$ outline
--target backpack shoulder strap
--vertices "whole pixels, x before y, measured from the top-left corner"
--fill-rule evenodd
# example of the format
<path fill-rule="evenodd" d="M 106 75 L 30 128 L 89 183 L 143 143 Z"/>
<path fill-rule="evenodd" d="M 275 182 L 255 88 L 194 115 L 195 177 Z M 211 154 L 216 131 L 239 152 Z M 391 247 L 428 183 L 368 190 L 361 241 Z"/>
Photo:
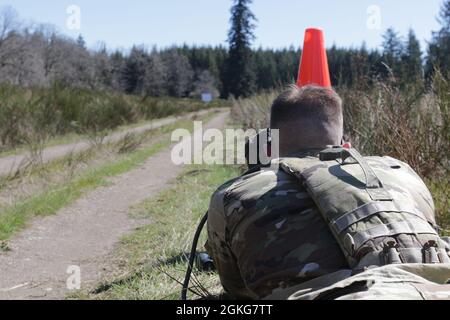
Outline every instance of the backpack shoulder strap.
<path fill-rule="evenodd" d="M 412 195 L 405 192 L 401 193 L 394 189 L 398 182 L 395 171 L 380 157 L 363 158 L 356 149 L 333 148 L 325 150 L 318 157 L 294 158 L 283 158 L 280 163 L 282 170 L 293 175 L 304 185 L 339 244 L 351 268 L 363 264 L 375 264 L 379 265 L 396 262 L 423 262 L 425 243 L 419 247 L 411 245 L 407 248 L 399 248 L 394 239 L 400 234 L 415 235 L 423 235 L 423 239 L 431 239 L 438 243 L 439 238 L 436 231 L 428 221 L 422 209 L 418 206 Z M 447 261 L 448 255 L 440 251 L 436 253 L 439 259 L 434 262 Z M 383 178 L 389 182 L 384 184 Z M 438 250 L 443 249 L 440 245 Z"/>

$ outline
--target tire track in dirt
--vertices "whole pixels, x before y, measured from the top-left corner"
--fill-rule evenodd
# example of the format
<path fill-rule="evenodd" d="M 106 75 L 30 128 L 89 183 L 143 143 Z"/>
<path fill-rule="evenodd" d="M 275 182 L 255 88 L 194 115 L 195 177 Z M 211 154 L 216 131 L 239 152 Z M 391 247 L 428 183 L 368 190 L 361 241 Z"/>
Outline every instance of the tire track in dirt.
<path fill-rule="evenodd" d="M 141 166 L 117 177 L 113 178 L 110 186 L 98 188 L 79 199 L 53 216 L 35 219 L 28 228 L 12 238 L 9 244 L 12 251 L 0 254 L 0 299 L 62 299 L 70 292 L 66 286 L 66 281 L 69 276 L 66 269 L 72 265 L 81 267 L 81 280 L 84 287 L 96 283 L 102 279 L 112 267 L 108 257 L 121 237 L 130 232 L 135 228 L 149 222 L 131 218 L 128 213 L 131 207 L 169 187 L 172 180 L 180 174 L 183 168 L 172 163 L 171 158 L 171 147 L 151 157 Z M 211 120 L 204 128 L 223 128 L 229 112 L 222 112 Z"/>

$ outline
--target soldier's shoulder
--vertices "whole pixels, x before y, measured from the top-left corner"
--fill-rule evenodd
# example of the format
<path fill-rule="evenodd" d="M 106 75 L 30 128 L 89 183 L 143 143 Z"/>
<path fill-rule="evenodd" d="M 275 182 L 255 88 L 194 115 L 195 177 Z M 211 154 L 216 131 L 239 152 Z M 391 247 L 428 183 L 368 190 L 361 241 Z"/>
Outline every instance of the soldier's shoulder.
<path fill-rule="evenodd" d="M 224 199 L 252 199 L 259 198 L 264 194 L 269 193 L 275 190 L 281 190 L 287 188 L 301 188 L 296 179 L 281 170 L 273 170 L 266 169 L 243 175 L 230 180 L 221 185 L 214 193 L 213 197 Z"/>
<path fill-rule="evenodd" d="M 407 163 L 398 159 L 388 156 L 384 156 L 382 157 L 365 157 L 369 160 L 369 164 L 378 171 L 386 173 L 384 179 L 388 180 L 393 179 L 393 182 L 404 184 L 407 180 L 411 186 L 417 187 L 421 189 L 427 189 L 422 179 L 416 171 Z"/>

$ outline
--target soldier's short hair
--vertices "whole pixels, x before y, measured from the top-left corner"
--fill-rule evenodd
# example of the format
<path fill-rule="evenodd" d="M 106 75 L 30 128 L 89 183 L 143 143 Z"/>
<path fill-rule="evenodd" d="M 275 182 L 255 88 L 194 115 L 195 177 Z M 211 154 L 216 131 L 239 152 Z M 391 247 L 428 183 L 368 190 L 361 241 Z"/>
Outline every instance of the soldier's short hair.
<path fill-rule="evenodd" d="M 328 145 L 336 145 L 341 143 L 343 132 L 343 111 L 341 99 L 335 91 L 329 88 L 325 88 L 311 85 L 302 87 L 291 85 L 279 95 L 272 105 L 271 112 L 271 129 L 280 129 L 280 152 L 283 145 L 290 147 L 307 148 L 322 147 Z"/>

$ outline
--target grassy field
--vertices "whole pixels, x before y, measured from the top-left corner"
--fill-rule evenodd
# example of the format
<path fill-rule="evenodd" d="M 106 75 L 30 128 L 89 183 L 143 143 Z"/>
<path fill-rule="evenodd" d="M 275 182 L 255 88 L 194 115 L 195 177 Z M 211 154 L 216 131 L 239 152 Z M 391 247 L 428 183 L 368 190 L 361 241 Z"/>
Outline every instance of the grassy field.
<path fill-rule="evenodd" d="M 39 192 L 31 192 L 30 196 L 20 197 L 9 205 L 0 207 L 0 240 L 6 240 L 17 231 L 26 226 L 27 222 L 34 217 L 54 214 L 59 210 L 72 202 L 93 188 L 107 184 L 109 178 L 131 170 L 143 162 L 149 157 L 171 144 L 169 134 L 176 128 L 185 128 L 189 130 L 193 130 L 193 123 L 189 120 L 181 120 L 173 124 L 145 133 L 140 136 L 126 137 L 121 141 L 103 148 L 97 151 L 88 150 L 84 154 L 70 157 L 36 167 L 24 177 L 20 177 L 17 189 L 23 190 L 24 180 L 31 181 L 39 186 L 33 190 L 39 190 Z M 7 192 L 12 193 L 10 180 L 0 183 L 0 188 L 9 188 Z M 84 162 L 81 170 L 74 170 L 74 161 Z M 206 121 L 211 118 L 213 114 L 207 114 L 200 119 Z M 94 158 L 103 156 L 103 161 L 96 162 Z M 44 189 L 38 180 L 45 180 L 46 183 Z M 52 180 L 53 176 L 57 176 L 51 184 L 47 182 Z M 7 246 L 5 243 L 2 246 L 4 250 Z"/>
<path fill-rule="evenodd" d="M 45 143 L 50 139 L 66 139 L 65 135 L 69 140 L 72 134 L 93 135 L 125 125 L 130 125 L 144 120 L 155 119 L 204 109 L 230 106 L 227 101 L 216 100 L 208 104 L 196 99 L 163 97 L 154 98 L 150 97 L 145 98 L 141 97 L 109 92 L 101 92 L 70 88 L 55 83 L 51 88 L 22 88 L 10 85 L 2 84 L 0 88 L 0 152 L 7 152 L 21 146 L 33 146 Z"/>
<path fill-rule="evenodd" d="M 131 123 L 120 125 L 114 128 L 102 130 L 101 132 L 79 132 L 81 133 L 73 132 L 46 138 L 39 146 L 41 149 L 49 147 L 67 144 L 76 143 L 80 141 L 96 142 L 107 136 L 143 126 L 150 125 L 161 118 L 149 119 L 145 119 L 143 118 Z M 29 152 L 34 147 L 29 144 L 21 144 L 11 149 L 6 149 L 0 152 L 0 158 Z M 172 115 L 177 117 L 185 115 L 185 111 L 181 113 Z"/>

